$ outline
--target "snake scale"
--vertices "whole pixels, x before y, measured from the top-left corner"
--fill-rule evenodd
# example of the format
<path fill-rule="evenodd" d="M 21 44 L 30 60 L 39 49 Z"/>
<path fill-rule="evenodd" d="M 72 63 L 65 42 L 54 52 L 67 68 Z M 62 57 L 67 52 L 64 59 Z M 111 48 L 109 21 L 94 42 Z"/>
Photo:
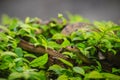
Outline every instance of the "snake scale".
<path fill-rule="evenodd" d="M 64 29 L 60 32 L 63 34 L 68 35 L 72 33 L 73 32 L 78 31 L 76 30 L 81 29 L 89 31 L 89 29 L 92 29 L 90 28 L 94 26 L 95 25 L 88 23 L 78 22 L 80 23 L 69 24 L 63 28 Z"/>

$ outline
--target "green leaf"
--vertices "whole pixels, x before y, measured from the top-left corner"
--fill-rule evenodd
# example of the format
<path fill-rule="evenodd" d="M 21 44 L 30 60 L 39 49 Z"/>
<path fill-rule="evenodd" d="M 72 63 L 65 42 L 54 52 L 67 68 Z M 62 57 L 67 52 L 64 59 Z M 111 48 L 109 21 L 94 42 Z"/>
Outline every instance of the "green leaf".
<path fill-rule="evenodd" d="M 73 71 L 82 75 L 85 75 L 85 72 L 83 68 L 79 67 L 73 67 Z"/>
<path fill-rule="evenodd" d="M 86 74 L 85 79 L 103 79 L 104 78 L 103 75 L 96 71 L 92 71 L 87 75 Z"/>
<path fill-rule="evenodd" d="M 107 28 L 104 22 L 100 22 L 96 21 L 94 23 L 95 27 L 96 25 L 97 27 L 101 32 L 105 32 L 108 28 L 108 25 Z"/>
<path fill-rule="evenodd" d="M 36 58 L 37 58 L 34 54 L 26 53 L 28 54 L 24 54 L 24 57 Z"/>
<path fill-rule="evenodd" d="M 18 26 L 18 20 L 14 18 L 15 19 L 12 19 L 10 24 L 9 29 L 12 30 L 16 31 L 16 27 Z"/>
<path fill-rule="evenodd" d="M 73 67 L 73 64 L 66 60 L 61 58 L 58 58 L 60 61 L 67 65 L 71 67 Z"/>
<path fill-rule="evenodd" d="M 62 67 L 56 64 L 51 66 L 50 66 L 48 70 L 52 70 L 53 71 L 57 74 L 60 75 L 62 71 L 63 70 L 64 70 Z"/>
<path fill-rule="evenodd" d="M 57 80 L 69 80 L 68 76 L 67 76 L 63 74 L 64 75 L 59 76 Z"/>
<path fill-rule="evenodd" d="M 11 19 L 8 15 L 4 14 L 3 16 L 2 14 L 2 19 L 1 20 L 3 21 L 1 21 L 3 25 L 10 24 L 11 23 Z"/>
<path fill-rule="evenodd" d="M 98 71 L 102 71 L 102 66 L 100 62 L 98 61 L 96 61 L 96 62 L 98 66 L 96 66 Z"/>
<path fill-rule="evenodd" d="M 64 39 L 64 40 L 62 44 L 61 43 L 61 47 L 65 47 L 70 46 L 70 41 L 65 38 Z"/>
<path fill-rule="evenodd" d="M 83 34 L 85 34 L 85 31 L 83 32 L 79 30 L 80 31 L 72 32 L 72 35 L 71 33 L 70 37 L 72 41 L 85 40 L 85 36 L 87 36 Z"/>
<path fill-rule="evenodd" d="M 20 78 L 24 77 L 23 76 L 23 74 L 22 73 L 14 72 L 9 75 L 9 80 L 14 80 Z M 16 75 L 16 76 L 15 77 L 15 75 Z"/>
<path fill-rule="evenodd" d="M 46 50 L 47 48 L 47 41 L 45 39 L 41 39 L 42 43 L 42 44 L 45 48 Z"/>
<path fill-rule="evenodd" d="M 92 37 L 96 40 L 99 41 L 97 40 L 101 40 L 99 39 L 103 36 L 102 35 L 99 31 L 99 33 L 94 31 L 91 33 L 93 33 Z"/>
<path fill-rule="evenodd" d="M 111 80 L 120 80 L 120 76 L 109 73 L 101 73 L 106 79 Z"/>
<path fill-rule="evenodd" d="M 84 48 L 86 47 L 86 44 L 82 43 L 77 43 L 77 45 L 76 43 L 77 47 Z"/>
<path fill-rule="evenodd" d="M 44 71 L 36 72 L 32 69 L 28 70 L 30 69 L 26 70 L 23 72 L 14 72 L 9 75 L 8 79 L 11 80 L 16 80 L 20 79 L 25 80 L 32 80 L 30 79 L 35 80 L 46 80 L 45 72 Z M 15 75 L 16 75 L 16 76 L 15 77 Z"/>
<path fill-rule="evenodd" d="M 102 46 L 104 46 L 108 49 L 111 49 L 113 47 L 110 41 L 108 40 L 110 39 L 103 39 L 102 38 L 101 43 L 105 44 Z"/>
<path fill-rule="evenodd" d="M 69 19 L 70 23 L 83 22 L 89 22 L 89 20 L 85 18 L 81 17 L 83 16 L 77 15 L 73 15 L 69 13 L 67 14 Z"/>
<path fill-rule="evenodd" d="M 54 49 L 54 48 L 59 49 L 60 47 L 60 45 L 53 41 L 48 41 L 48 43 L 47 43 L 49 48 Z"/>
<path fill-rule="evenodd" d="M 25 19 L 25 23 L 29 23 L 30 21 L 30 17 L 28 17 Z"/>
<path fill-rule="evenodd" d="M 35 39 L 39 41 L 36 41 L 40 43 L 38 44 L 40 44 L 46 48 L 47 48 L 48 45 L 47 42 L 46 38 L 42 35 L 40 35 L 39 34 L 38 39 Z"/>
<path fill-rule="evenodd" d="M 58 18 L 62 18 L 63 16 L 64 15 L 59 13 L 58 16 Z"/>
<path fill-rule="evenodd" d="M 1 40 L 7 42 L 8 42 L 9 39 L 5 33 L 1 32 L 0 33 L 0 42 Z"/>
<path fill-rule="evenodd" d="M 53 35 L 52 39 L 64 39 L 66 37 L 64 35 L 60 33 L 57 33 Z"/>
<path fill-rule="evenodd" d="M 6 52 L 1 52 L 1 57 L 6 56 L 12 56 L 16 57 L 18 56 L 14 53 L 10 51 L 4 51 Z"/>
<path fill-rule="evenodd" d="M 120 73 L 120 69 L 112 68 L 112 73 Z"/>
<path fill-rule="evenodd" d="M 51 28 L 52 27 L 55 27 L 57 25 L 54 23 L 50 23 Z"/>
<path fill-rule="evenodd" d="M 9 66 L 9 62 L 3 62 L 5 63 L 1 63 L 0 68 L 0 70 L 4 70 L 9 68 L 8 64 Z"/>
<path fill-rule="evenodd" d="M 63 14 L 59 13 L 58 16 L 58 18 L 62 19 L 62 24 L 65 25 L 67 24 L 67 22 L 66 18 L 64 18 Z"/>
<path fill-rule="evenodd" d="M 47 80 L 46 77 L 47 79 L 46 75 L 46 72 L 42 70 L 41 70 L 38 75 L 40 78 L 40 80 Z"/>
<path fill-rule="evenodd" d="M 44 54 L 44 55 L 37 58 L 33 60 L 30 64 L 30 66 L 35 67 L 43 66 L 47 63 L 48 59 L 48 54 Z"/>
<path fill-rule="evenodd" d="M 15 48 L 15 53 L 18 55 L 16 56 L 23 57 L 23 52 L 21 48 L 20 47 L 16 47 L 18 48 Z"/>
<path fill-rule="evenodd" d="M 61 54 L 64 54 L 70 56 L 72 59 L 75 55 L 75 54 L 71 52 L 64 52 Z"/>

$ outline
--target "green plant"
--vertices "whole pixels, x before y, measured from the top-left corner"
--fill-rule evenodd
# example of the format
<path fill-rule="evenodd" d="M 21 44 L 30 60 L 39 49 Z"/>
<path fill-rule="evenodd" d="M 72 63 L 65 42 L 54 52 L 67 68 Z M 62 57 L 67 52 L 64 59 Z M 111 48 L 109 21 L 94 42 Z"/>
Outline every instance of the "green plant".
<path fill-rule="evenodd" d="M 70 14 L 69 15 L 69 20 L 65 19 L 62 14 L 59 14 L 57 19 L 53 19 L 49 21 L 41 23 L 39 18 L 26 18 L 24 22 L 16 18 L 11 18 L 5 15 L 3 16 L 2 21 L 0 27 L 0 79 L 7 80 L 16 80 L 20 79 L 27 80 L 45 80 L 49 79 L 66 80 L 88 80 L 95 79 L 114 80 L 119 80 L 120 78 L 120 74 L 119 69 L 120 65 L 119 61 L 120 61 L 119 57 L 120 57 L 119 53 L 120 51 L 120 26 L 112 22 L 104 22 L 94 21 L 94 26 L 90 27 L 87 29 L 80 29 L 74 32 L 67 36 L 61 33 L 64 27 L 67 23 L 84 22 L 89 22 L 89 21 L 80 16 L 76 15 L 75 16 Z M 104 61 L 100 59 L 99 53 L 100 53 L 104 56 L 106 60 L 104 60 Z M 111 67 L 112 71 L 111 73 L 109 69 Z M 110 66 L 109 68 L 109 64 L 112 65 L 116 65 L 114 66 Z"/>

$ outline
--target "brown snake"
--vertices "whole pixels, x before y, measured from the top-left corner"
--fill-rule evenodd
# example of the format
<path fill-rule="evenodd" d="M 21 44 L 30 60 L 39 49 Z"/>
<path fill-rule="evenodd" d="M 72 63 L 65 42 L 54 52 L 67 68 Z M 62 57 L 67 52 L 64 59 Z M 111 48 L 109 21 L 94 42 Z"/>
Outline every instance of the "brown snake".
<path fill-rule="evenodd" d="M 61 32 L 62 34 L 67 35 L 71 34 L 73 32 L 77 31 L 79 29 L 90 31 L 88 30 L 90 29 L 95 25 L 88 23 L 81 23 L 83 22 L 79 23 L 81 22 L 77 23 L 67 25 L 64 29 L 63 27 L 63 30 Z"/>

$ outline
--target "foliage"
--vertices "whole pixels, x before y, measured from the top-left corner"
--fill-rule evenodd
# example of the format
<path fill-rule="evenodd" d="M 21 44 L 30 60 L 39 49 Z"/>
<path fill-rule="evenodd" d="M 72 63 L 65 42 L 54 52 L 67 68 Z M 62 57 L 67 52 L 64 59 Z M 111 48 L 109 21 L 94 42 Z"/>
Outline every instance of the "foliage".
<path fill-rule="evenodd" d="M 45 24 L 40 23 L 40 19 L 36 18 L 26 18 L 24 22 L 16 18 L 11 18 L 5 15 L 3 16 L 0 27 L 0 79 L 5 80 L 16 80 L 20 79 L 27 80 L 46 80 L 50 79 L 65 80 L 89 80 L 93 79 L 116 80 L 120 80 L 120 69 L 112 67 L 112 72 L 107 72 L 103 70 L 101 63 L 98 58 L 97 53 L 97 52 L 101 52 L 101 53 L 106 55 L 108 53 L 116 55 L 120 52 L 120 26 L 112 22 L 111 21 L 107 22 L 94 21 L 94 25 L 90 31 L 86 30 L 78 30 L 74 32 L 71 33 L 71 35 L 67 36 L 61 33 L 61 31 L 67 23 L 84 22 L 89 22 L 88 20 L 78 15 L 74 15 L 68 14 L 69 20 L 65 19 L 62 14 L 58 14 L 58 19 L 52 19 L 49 23 Z M 49 48 L 55 50 L 59 52 L 60 49 L 64 49 L 68 46 L 74 46 L 78 48 L 82 54 L 94 61 L 96 61 L 97 65 L 84 65 L 84 64 L 80 58 L 79 60 L 77 53 L 73 51 L 65 51 L 63 50 L 62 54 L 63 54 L 75 61 L 75 65 L 71 62 L 61 58 L 59 58 L 60 62 L 61 62 L 68 67 L 64 67 L 58 64 L 56 64 L 48 65 L 49 59 L 49 55 L 46 53 L 40 56 L 33 54 L 35 53 L 29 52 L 27 51 L 18 46 L 19 43 L 21 39 L 23 39 L 37 47 L 37 46 L 41 46 L 47 49 Z M 62 43 L 57 43 L 56 41 L 58 40 L 62 40 Z M 59 20 L 63 22 L 59 22 L 59 21 Z"/>

